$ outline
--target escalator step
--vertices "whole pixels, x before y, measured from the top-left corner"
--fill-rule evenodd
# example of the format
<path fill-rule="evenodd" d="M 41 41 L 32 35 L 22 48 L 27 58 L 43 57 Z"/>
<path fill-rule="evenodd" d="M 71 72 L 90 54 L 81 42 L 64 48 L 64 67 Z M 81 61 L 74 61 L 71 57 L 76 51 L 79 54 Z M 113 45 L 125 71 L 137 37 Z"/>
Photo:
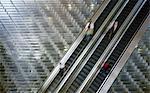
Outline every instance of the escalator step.
<path fill-rule="evenodd" d="M 102 77 L 100 73 L 99 71 L 98 78 L 99 79 L 102 81 L 103 81 L 104 77 Z"/>
<path fill-rule="evenodd" d="M 96 56 L 95 53 L 91 56 L 94 58 L 98 59 L 99 57 L 100 56 Z"/>
<path fill-rule="evenodd" d="M 107 75 L 105 72 L 101 72 L 101 76 L 105 78 Z"/>
<path fill-rule="evenodd" d="M 95 81 L 91 84 L 95 87 L 98 88 L 99 86 L 98 82 L 95 82 Z"/>
<path fill-rule="evenodd" d="M 89 88 L 87 93 L 96 93 L 90 88 Z"/>
<path fill-rule="evenodd" d="M 100 74 L 101 75 L 100 78 L 103 82 L 104 78 L 101 74 Z"/>
<path fill-rule="evenodd" d="M 73 62 L 74 58 L 71 57 L 68 62 L 69 63 Z"/>
<path fill-rule="evenodd" d="M 93 67 L 92 63 L 93 65 L 93 62 L 87 61 L 89 62 L 85 65 L 88 65 L 91 69 Z"/>
<path fill-rule="evenodd" d="M 99 74 L 96 76 L 99 78 L 102 76 Z"/>
<path fill-rule="evenodd" d="M 118 58 L 120 55 L 116 53 L 113 53 L 113 57 L 114 56 Z"/>
<path fill-rule="evenodd" d="M 82 69 L 85 74 L 88 74 L 90 72 L 88 70 L 84 69 Z"/>
<path fill-rule="evenodd" d="M 116 47 L 118 51 L 122 51 L 123 49 L 124 48 L 119 48 L 119 44 L 120 45 L 119 43 L 117 47 Z"/>
<path fill-rule="evenodd" d="M 79 87 L 79 84 L 77 82 L 73 82 L 72 85 L 75 87 Z"/>
<path fill-rule="evenodd" d="M 66 68 L 68 68 L 69 67 L 71 62 L 66 62 L 65 66 L 66 64 Z"/>
<path fill-rule="evenodd" d="M 76 77 L 80 80 L 80 84 L 85 78 L 84 79 L 85 76 L 82 77 L 81 74 Z"/>
<path fill-rule="evenodd" d="M 122 52 L 123 51 L 115 51 L 116 54 L 120 55 Z"/>
<path fill-rule="evenodd" d="M 79 53 L 81 49 L 79 45 L 75 52 L 78 52 L 75 54 L 78 54 Z"/>
<path fill-rule="evenodd" d="M 113 56 L 112 55 L 111 60 L 117 60 L 117 58 Z"/>
<path fill-rule="evenodd" d="M 73 54 L 78 55 L 78 54 L 80 50 L 78 49 L 76 49 Z"/>
<path fill-rule="evenodd" d="M 74 93 L 74 90 L 76 90 L 76 87 L 75 86 L 71 86 L 67 91 L 67 93 Z"/>
<path fill-rule="evenodd" d="M 100 55 L 104 52 L 101 50 L 97 50 L 97 51 L 99 54 Z"/>
<path fill-rule="evenodd" d="M 90 71 L 92 68 L 93 67 L 90 67 L 87 63 L 85 66 L 86 70 Z M 83 69 L 84 69 L 84 68 L 83 67 Z"/>
<path fill-rule="evenodd" d="M 95 92 L 97 89 L 95 86 L 91 85 L 90 87 L 94 92 L 92 93 L 96 93 Z"/>
<path fill-rule="evenodd" d="M 100 54 L 98 51 L 96 52 L 95 53 L 96 56 L 100 56 Z"/>
<path fill-rule="evenodd" d="M 94 65 L 89 59 L 89 63 L 90 67 L 93 67 Z"/>
<path fill-rule="evenodd" d="M 79 85 L 81 82 L 82 81 L 78 78 L 76 78 L 74 82 L 77 82 Z"/>
<path fill-rule="evenodd" d="M 97 61 L 99 59 L 96 57 L 94 57 L 93 54 L 91 58 Z M 94 60 L 93 63 L 96 63 Z"/>
<path fill-rule="evenodd" d="M 115 61 L 109 61 L 110 67 L 114 67 L 112 66 L 117 62 Z M 110 60 L 110 59 L 109 58 L 109 60 Z"/>
<path fill-rule="evenodd" d="M 90 58 L 89 61 L 91 64 L 94 64 L 95 60 L 96 62 L 97 60 Z"/>
<path fill-rule="evenodd" d="M 108 44 L 105 45 L 103 41 L 98 47 L 96 50 L 96 51 L 99 50 L 104 51 L 105 49 Z"/>
<path fill-rule="evenodd" d="M 87 75 L 81 72 L 78 76 L 78 77 L 82 82 L 86 77 Z"/>
<path fill-rule="evenodd" d="M 93 81 L 93 85 L 95 86 L 96 84 L 96 87 L 99 87 L 99 83 L 100 84 L 103 82 L 97 78 Z"/>
<path fill-rule="evenodd" d="M 74 58 L 77 56 L 74 54 L 70 55 Z"/>
<path fill-rule="evenodd" d="M 81 73 L 80 71 L 80 75 L 84 77 L 86 77 L 88 75 L 82 71 Z"/>

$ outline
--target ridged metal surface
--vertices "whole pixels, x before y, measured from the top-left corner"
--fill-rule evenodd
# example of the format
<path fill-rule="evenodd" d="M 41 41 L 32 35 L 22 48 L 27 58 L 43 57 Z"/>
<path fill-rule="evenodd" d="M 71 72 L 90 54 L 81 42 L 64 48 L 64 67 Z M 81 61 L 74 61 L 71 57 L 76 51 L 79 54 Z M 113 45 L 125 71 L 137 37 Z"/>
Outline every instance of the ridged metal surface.
<path fill-rule="evenodd" d="M 42 0 L 0 0 L 0 93 L 6 93 L 4 92 L 10 93 L 14 92 L 15 93 L 34 93 L 38 90 L 42 83 L 50 73 L 53 68 L 59 61 L 73 42 L 85 25 L 88 19 L 94 12 L 98 6 L 104 0 Z M 150 67 L 149 65 L 150 59 L 148 55 L 150 55 L 150 36 L 149 38 L 150 31 L 147 31 L 139 45 L 137 49 L 136 49 L 117 79 L 110 90 L 110 93 L 122 93 L 121 91 L 125 91 L 124 93 L 129 93 L 127 92 L 136 93 L 148 93 L 150 90 L 150 86 L 149 82 L 150 76 L 149 69 L 150 71 Z M 129 87 L 132 86 L 133 88 Z"/>

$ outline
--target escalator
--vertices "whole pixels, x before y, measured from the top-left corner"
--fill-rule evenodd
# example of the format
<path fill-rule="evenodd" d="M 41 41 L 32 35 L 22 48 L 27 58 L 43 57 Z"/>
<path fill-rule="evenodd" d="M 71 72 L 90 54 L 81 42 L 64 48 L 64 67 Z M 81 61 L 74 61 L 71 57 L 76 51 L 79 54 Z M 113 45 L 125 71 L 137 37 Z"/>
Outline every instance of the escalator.
<path fill-rule="evenodd" d="M 111 39 L 109 39 L 109 33 L 110 35 L 109 31 L 110 32 L 109 30 L 108 32 L 103 39 L 94 52 L 90 58 L 82 69 L 79 73 L 75 80 L 73 81 L 69 88 L 68 88 L 67 93 L 74 93 L 80 86 L 87 76 L 94 66 L 98 60 L 99 58 L 102 54 L 109 43 L 110 43 Z M 127 5 L 123 10 L 119 16 L 116 20 L 119 21 L 117 22 L 121 24 L 118 25 L 118 29 L 119 28 L 126 18 L 130 12 L 137 2 L 139 0 L 134 0 L 136 1 L 130 1 Z M 63 93 L 65 89 L 67 89 L 66 87 L 63 88 L 59 91 L 63 91 Z M 68 85 L 66 84 L 67 87 L 70 85 Z M 114 35 L 116 33 L 115 31 Z"/>
<path fill-rule="evenodd" d="M 67 61 L 65 65 L 65 68 L 68 69 L 69 69 L 70 65 L 71 67 L 72 65 L 78 57 L 88 43 L 86 40 L 86 38 L 83 38 L 83 39 L 76 49 L 75 50 Z M 55 88 L 60 81 L 61 77 L 62 77 L 61 72 L 59 72 L 51 84 L 48 90 L 52 90 L 55 89 Z"/>
<path fill-rule="evenodd" d="M 65 57 L 66 55 L 67 57 L 68 58 L 63 57 L 65 58 L 61 60 L 66 60 L 65 64 L 65 68 L 67 72 L 73 64 L 85 48 L 88 44 L 89 42 L 89 40 L 88 42 L 84 36 L 84 33 L 80 33 L 82 34 L 82 38 L 81 36 L 80 39 L 76 40 L 75 42 L 75 44 L 77 40 L 77 43 L 80 43 L 77 45 L 76 43 L 76 46 L 78 47 L 73 47 L 73 46 L 72 44 L 72 48 L 77 48 L 73 50 L 69 49 L 73 52 L 72 53 L 71 52 L 69 58 L 66 53 Z M 40 93 L 42 92 L 46 92 L 44 91 L 48 88 L 46 87 L 49 87 L 47 91 L 53 91 L 60 82 L 62 78 L 62 76 L 60 72 L 58 72 L 58 68 L 57 71 L 57 73 L 53 73 L 58 75 L 54 76 L 51 76 L 55 78 L 53 80 L 49 77 L 47 80 L 39 90 L 38 92 Z M 96 21 L 94 24 L 96 27 L 101 25 L 105 19 L 108 15 L 111 10 L 111 9 L 117 2 L 117 0 L 113 0 L 109 2 L 103 11 L 100 15 L 97 20 L 101 19 L 99 20 L 101 21 Z M 94 34 L 96 33 L 98 29 L 96 30 L 94 30 Z M 109 11 L 105 13 L 104 11 L 106 10 Z M 52 80 L 51 81 L 51 82 L 48 81 Z M 95 16 L 95 18 L 94 21 L 96 18 Z M 59 67 L 55 67 L 57 68 Z M 54 70 L 53 72 L 55 72 Z M 67 73 L 66 71 L 65 73 Z M 97 23 L 98 22 L 100 23 Z M 100 25 L 97 25 L 98 24 Z"/>
<path fill-rule="evenodd" d="M 66 69 L 69 69 L 73 64 L 76 60 L 80 54 L 87 45 L 88 44 L 85 37 L 84 39 L 83 37 L 83 39 L 77 48 L 70 57 L 66 63 Z M 98 18 L 94 24 L 97 28 L 99 28 L 105 19 L 108 15 L 111 10 L 111 9 L 117 2 L 117 0 L 113 0 L 109 2 L 109 3 L 104 10 L 105 11 L 107 10 L 108 12 L 102 12 L 102 13 Z M 51 84 L 51 85 L 48 90 L 53 91 L 56 87 L 58 83 L 59 85 L 61 78 L 62 78 L 60 73 L 58 73 L 58 74 Z M 95 29 L 97 30 L 93 30 L 95 31 L 94 34 L 95 34 L 98 29 Z"/>
<path fill-rule="evenodd" d="M 89 73 L 94 66 L 94 65 L 97 61 L 105 49 L 108 44 L 109 44 L 108 38 L 107 34 L 103 40 L 102 39 L 101 45 L 97 47 L 97 48 L 93 54 L 84 67 L 74 81 L 69 88 L 67 92 L 68 93 L 72 93 L 76 91 L 76 90 L 81 84 Z"/>
<path fill-rule="evenodd" d="M 140 11 L 137 15 L 133 22 L 131 24 L 128 29 L 125 33 L 120 41 L 110 56 L 106 62 L 106 63 L 110 65 L 109 69 L 107 70 L 105 70 L 102 66 L 102 68 L 94 80 L 91 84 L 86 93 L 93 93 L 100 92 L 101 88 L 103 85 L 104 81 L 112 71 L 118 63 L 119 58 L 120 60 L 120 56 L 122 56 L 122 52 L 123 54 L 125 50 L 128 45 L 132 40 L 136 34 L 139 28 L 144 21 L 147 17 L 149 13 L 149 3 L 148 3 L 149 1 L 147 0 L 147 1 L 144 5 Z M 101 93 L 103 93 L 102 91 Z"/>

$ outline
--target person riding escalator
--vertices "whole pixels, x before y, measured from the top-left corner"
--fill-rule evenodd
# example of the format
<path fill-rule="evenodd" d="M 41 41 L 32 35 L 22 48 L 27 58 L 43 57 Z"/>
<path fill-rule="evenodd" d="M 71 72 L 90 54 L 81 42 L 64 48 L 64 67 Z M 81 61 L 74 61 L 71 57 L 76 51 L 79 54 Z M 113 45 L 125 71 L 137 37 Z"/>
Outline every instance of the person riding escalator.
<path fill-rule="evenodd" d="M 91 41 L 89 40 L 93 37 L 94 29 L 94 22 L 93 24 L 90 20 L 86 25 L 85 27 L 86 31 L 85 36 L 87 41 Z"/>

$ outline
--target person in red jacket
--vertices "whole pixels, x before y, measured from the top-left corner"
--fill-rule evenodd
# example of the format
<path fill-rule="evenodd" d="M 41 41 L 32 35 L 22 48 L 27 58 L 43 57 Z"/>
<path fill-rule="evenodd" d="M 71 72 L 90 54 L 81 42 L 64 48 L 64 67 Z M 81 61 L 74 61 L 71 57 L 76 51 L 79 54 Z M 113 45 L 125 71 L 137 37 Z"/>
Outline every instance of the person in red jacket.
<path fill-rule="evenodd" d="M 104 63 L 103 68 L 106 70 L 108 70 L 110 66 L 109 63 Z"/>

